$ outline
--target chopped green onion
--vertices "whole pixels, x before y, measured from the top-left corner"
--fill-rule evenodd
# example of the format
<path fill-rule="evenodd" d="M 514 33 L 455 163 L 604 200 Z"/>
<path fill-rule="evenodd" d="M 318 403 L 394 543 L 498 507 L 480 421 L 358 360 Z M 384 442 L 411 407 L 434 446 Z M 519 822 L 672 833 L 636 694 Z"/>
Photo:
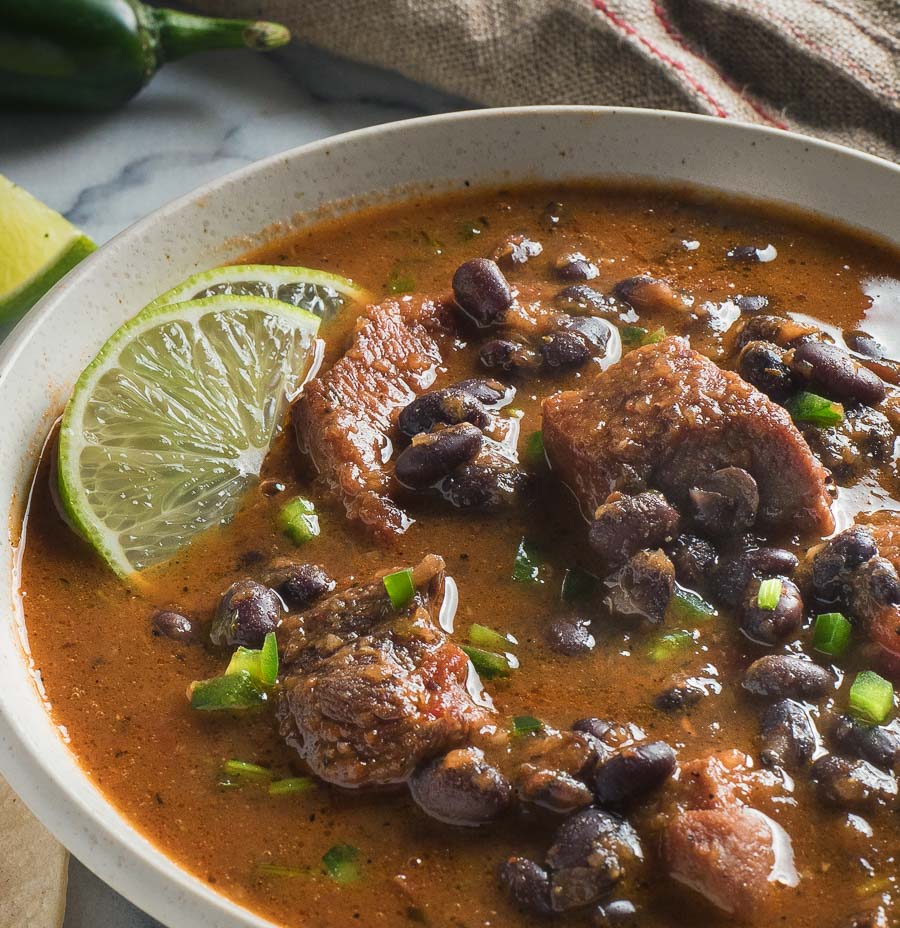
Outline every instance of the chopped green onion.
<path fill-rule="evenodd" d="M 258 875 L 266 877 L 291 878 L 309 876 L 310 872 L 308 868 L 296 868 L 271 864 L 261 864 L 256 867 Z"/>
<path fill-rule="evenodd" d="M 222 765 L 221 772 L 226 777 L 255 782 L 267 782 L 273 780 L 274 774 L 267 768 L 254 764 L 237 760 L 227 760 Z"/>
<path fill-rule="evenodd" d="M 328 875 L 338 884 L 345 885 L 357 881 L 360 875 L 357 862 L 359 855 L 359 849 L 347 844 L 340 844 L 332 847 L 323 855 L 322 862 Z"/>
<path fill-rule="evenodd" d="M 694 638 L 691 632 L 684 630 L 677 630 L 659 636 L 655 640 L 648 651 L 648 657 L 655 662 L 663 662 L 686 650 L 694 644 Z"/>
<path fill-rule="evenodd" d="M 465 240 L 471 240 L 482 234 L 483 228 L 488 225 L 487 220 L 482 217 L 477 220 L 465 221 L 462 226 L 461 231 L 462 238 Z"/>
<path fill-rule="evenodd" d="M 648 332 L 646 328 L 640 326 L 630 325 L 624 325 L 619 330 L 620 337 L 623 344 L 628 347 L 641 345 Z"/>
<path fill-rule="evenodd" d="M 315 782 L 311 777 L 292 777 L 274 781 L 268 786 L 268 791 L 271 796 L 293 795 L 307 792 L 315 787 Z"/>
<path fill-rule="evenodd" d="M 814 629 L 813 640 L 813 645 L 816 650 L 837 657 L 845 652 L 849 644 L 852 632 L 852 626 L 848 619 L 841 613 L 825 613 L 817 616 Z"/>
<path fill-rule="evenodd" d="M 685 623 L 706 621 L 717 614 L 716 608 L 693 591 L 679 587 L 674 594 L 669 603 L 669 613 L 674 620 Z"/>
<path fill-rule="evenodd" d="M 405 608 L 411 602 L 415 595 L 415 587 L 413 579 L 413 573 L 411 569 L 407 568 L 387 575 L 383 579 L 384 586 L 394 608 L 398 610 Z"/>
<path fill-rule="evenodd" d="M 279 667 L 279 661 L 276 636 L 273 631 L 266 635 L 262 649 L 256 650 L 239 647 L 234 653 L 225 672 L 226 677 L 244 671 L 250 674 L 254 681 L 265 686 L 274 685 L 277 679 Z"/>
<path fill-rule="evenodd" d="M 806 423 L 825 428 L 832 426 L 840 422 L 844 416 L 844 407 L 840 404 L 814 393 L 804 391 L 799 393 L 787 403 L 787 408 L 794 420 L 798 422 Z"/>
<path fill-rule="evenodd" d="M 512 718 L 511 727 L 514 735 L 521 735 L 530 734 L 544 729 L 544 723 L 534 716 L 526 715 L 524 716 L 516 716 Z"/>
<path fill-rule="evenodd" d="M 461 649 L 466 653 L 475 669 L 482 678 L 489 679 L 509 676 L 512 668 L 508 657 L 504 654 L 499 654 L 473 646 L 461 645 Z"/>
<path fill-rule="evenodd" d="M 849 712 L 859 721 L 868 725 L 879 725 L 885 722 L 891 714 L 894 704 L 894 691 L 891 683 L 873 671 L 863 671 L 857 675 L 849 691 Z"/>
<path fill-rule="evenodd" d="M 193 709 L 204 711 L 229 710 L 242 710 L 256 707 L 266 702 L 267 696 L 264 688 L 256 682 L 247 670 L 241 670 L 236 673 L 191 683 L 189 690 L 191 705 Z"/>
<path fill-rule="evenodd" d="M 475 623 L 470 626 L 468 633 L 468 640 L 472 645 L 483 648 L 504 650 L 509 647 L 513 647 L 519 643 L 512 635 L 502 634 L 486 626 Z"/>
<path fill-rule="evenodd" d="M 565 602 L 573 602 L 587 598 L 594 591 L 596 584 L 596 578 L 579 567 L 566 569 L 561 588 L 561 599 Z"/>
<path fill-rule="evenodd" d="M 389 275 L 387 283 L 387 289 L 389 293 L 394 294 L 408 293 L 414 291 L 416 287 L 415 279 L 410 274 L 405 274 L 398 269 L 394 269 Z"/>
<path fill-rule="evenodd" d="M 524 456 L 526 463 L 533 468 L 543 467 L 546 463 L 545 450 L 542 431 L 535 431 L 528 436 L 525 447 Z"/>
<path fill-rule="evenodd" d="M 506 408 L 503 412 L 506 417 L 520 419 L 524 417 L 525 413 L 521 408 L 511 406 Z"/>
<path fill-rule="evenodd" d="M 782 594 L 783 586 L 783 581 L 779 578 L 767 578 L 760 583 L 757 598 L 757 603 L 760 608 L 767 611 L 773 611 L 777 606 Z"/>
<path fill-rule="evenodd" d="M 647 345 L 659 343 L 666 338 L 667 333 L 665 327 L 660 327 L 646 335 L 642 342 L 643 345 Z"/>
<path fill-rule="evenodd" d="M 512 577 L 514 581 L 530 583 L 540 582 L 540 561 L 536 553 L 527 539 L 523 538 L 516 552 Z"/>
<path fill-rule="evenodd" d="M 312 502 L 302 497 L 296 497 L 285 505 L 281 510 L 279 516 L 279 524 L 281 529 L 296 544 L 303 544 L 320 535 L 320 526 L 318 517 L 315 512 L 315 507 Z"/>

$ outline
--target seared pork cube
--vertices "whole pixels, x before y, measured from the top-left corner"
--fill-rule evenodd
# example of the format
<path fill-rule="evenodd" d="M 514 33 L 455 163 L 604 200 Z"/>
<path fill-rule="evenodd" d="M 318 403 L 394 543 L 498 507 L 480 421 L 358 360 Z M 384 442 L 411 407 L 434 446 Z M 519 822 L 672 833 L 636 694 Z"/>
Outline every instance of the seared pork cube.
<path fill-rule="evenodd" d="M 722 370 L 679 338 L 672 338 L 634 351 L 596 377 L 585 389 L 554 394 L 543 402 L 543 436 L 548 459 L 559 477 L 572 489 L 586 514 L 591 515 L 613 490 L 659 488 L 675 506 L 687 506 L 691 489 L 708 476 L 726 467 L 742 468 L 755 480 L 759 495 L 757 525 L 765 529 L 787 528 L 826 534 L 834 527 L 825 473 L 785 411 L 734 373 Z"/>
<path fill-rule="evenodd" d="M 493 713 L 477 704 L 467 685 L 469 671 L 467 655 L 436 625 L 435 616 L 443 595 L 444 562 L 430 554 L 412 572 L 414 592 L 409 602 L 398 609 L 388 594 L 383 577 L 341 588 L 306 611 L 289 617 L 278 632 L 283 651 L 282 684 L 277 706 L 281 734 L 313 772 L 322 779 L 343 786 L 379 785 L 403 781 L 423 762 L 463 744 L 474 730 L 489 722 Z"/>

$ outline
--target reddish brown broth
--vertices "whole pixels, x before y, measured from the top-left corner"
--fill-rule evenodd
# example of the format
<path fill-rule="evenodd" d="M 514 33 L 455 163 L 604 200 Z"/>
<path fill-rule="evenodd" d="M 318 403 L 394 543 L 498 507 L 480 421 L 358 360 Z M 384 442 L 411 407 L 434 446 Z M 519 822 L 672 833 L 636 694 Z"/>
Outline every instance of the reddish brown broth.
<path fill-rule="evenodd" d="M 460 590 L 459 638 L 474 620 L 516 635 L 521 668 L 507 680 L 487 684 L 502 718 L 529 713 L 563 730 L 584 715 L 606 716 L 642 725 L 650 737 L 667 739 L 685 760 L 730 747 L 756 755 L 760 707 L 740 691 L 740 672 L 765 650 L 744 638 L 726 614 L 707 625 L 687 669 L 715 666 L 724 691 L 682 715 L 666 715 L 651 704 L 672 669 L 645 657 L 651 632 L 617 623 L 597 628 L 598 648 L 586 658 L 557 656 L 541 642 L 546 617 L 563 613 L 558 591 L 565 568 L 588 563 L 585 524 L 567 492 L 545 477 L 538 503 L 501 516 L 453 511 L 443 503 L 421 503 L 412 510 L 418 521 L 392 551 L 379 548 L 344 518 L 342 506 L 326 499 L 287 432 L 275 442 L 264 471 L 287 485 L 284 498 L 252 494 L 231 526 L 210 532 L 172 562 L 152 572 L 140 594 L 127 589 L 59 519 L 48 489 L 48 460 L 39 466 L 27 524 L 22 583 L 28 637 L 53 713 L 88 775 L 134 827 L 200 879 L 239 903 L 285 926 L 507 926 L 535 924 L 535 917 L 518 912 L 498 889 L 494 867 L 509 854 L 542 855 L 554 827 L 539 815 L 513 817 L 477 831 L 435 823 L 415 807 L 404 790 L 347 792 L 325 785 L 297 797 L 274 798 L 254 787 L 225 790 L 218 785 L 220 763 L 229 758 L 253 761 L 285 774 L 302 772 L 265 713 L 246 717 L 192 713 L 184 693 L 189 682 L 222 673 L 223 655 L 211 648 L 185 646 L 151 635 L 149 620 L 156 608 L 169 605 L 206 620 L 222 590 L 273 554 L 297 552 L 275 526 L 281 500 L 299 491 L 317 500 L 324 532 L 301 552 L 338 575 L 366 577 L 382 567 L 415 563 L 426 552 L 441 553 Z M 827 224 L 780 211 L 675 191 L 607 189 L 584 186 L 492 191 L 418 200 L 313 226 L 248 256 L 251 261 L 307 265 L 347 275 L 380 297 L 399 279 L 413 279 L 417 292 L 445 296 L 454 269 L 467 258 L 489 254 L 510 233 L 523 231 L 544 244 L 545 253 L 512 276 L 549 297 L 563 287 L 549 272 L 549 261 L 568 250 L 578 249 L 599 262 L 600 276 L 590 284 L 605 292 L 624 277 L 645 272 L 666 277 L 701 301 L 721 302 L 741 294 L 766 294 L 774 310 L 801 313 L 841 330 L 865 328 L 870 301 L 860 283 L 872 277 L 900 277 L 899 256 L 883 246 Z M 869 817 L 871 838 L 844 812 L 820 807 L 803 777 L 780 789 L 762 809 L 785 827 L 792 839 L 801 883 L 783 894 L 782 924 L 841 928 L 878 891 L 896 892 L 900 823 L 885 810 Z M 627 888 L 646 926 L 730 925 L 731 919 L 654 870 L 653 822 L 635 816 L 650 860 L 640 883 Z M 873 472 L 854 493 L 842 493 L 836 508 L 844 525 L 856 509 L 899 507 L 900 490 L 892 464 Z M 540 427 L 539 399 L 587 378 L 585 373 L 522 382 L 513 405 L 524 411 L 523 436 Z M 362 880 L 340 887 L 321 873 L 321 855 L 340 842 L 360 848 Z M 525 534 L 535 540 L 548 557 L 540 586 L 511 581 L 514 552 Z M 774 244 L 779 256 L 770 263 L 737 264 L 724 258 L 729 247 Z M 481 374 L 473 352 L 461 350 L 449 359 L 441 383 Z M 344 348 L 353 320 L 349 315 L 323 328 L 329 363 Z M 313 869 L 309 876 L 260 876 L 259 864 Z M 563 222 L 548 233 L 544 208 L 553 201 L 564 203 Z M 884 326 L 877 333 L 892 357 L 900 357 L 900 328 L 888 340 Z M 639 324 L 678 333 L 672 318 L 646 318 Z M 716 340 L 694 337 L 694 346 L 714 355 Z M 560 924 L 586 924 L 582 913 L 561 917 Z M 833 699 L 846 704 L 846 683 Z"/>

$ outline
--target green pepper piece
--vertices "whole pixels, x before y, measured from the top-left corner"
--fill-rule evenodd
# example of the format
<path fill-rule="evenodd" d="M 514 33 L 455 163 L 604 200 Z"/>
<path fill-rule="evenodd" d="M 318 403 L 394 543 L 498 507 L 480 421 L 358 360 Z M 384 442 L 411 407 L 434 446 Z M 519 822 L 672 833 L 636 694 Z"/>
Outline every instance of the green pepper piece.
<path fill-rule="evenodd" d="M 248 671 L 241 670 L 234 674 L 209 679 L 192 683 L 189 690 L 192 709 L 203 711 L 225 711 L 244 710 L 260 706 L 268 699 L 264 688 L 255 682 Z"/>
<path fill-rule="evenodd" d="M 238 647 L 234 653 L 225 672 L 226 676 L 236 674 L 243 671 L 247 671 L 255 682 L 265 686 L 274 685 L 277 679 L 279 667 L 279 661 L 276 636 L 273 631 L 266 635 L 262 649 L 256 650 Z"/>
<path fill-rule="evenodd" d="M 289 30 L 275 23 L 202 17 L 174 10 L 151 7 L 137 0 L 23 0 L 4 5 L 0 36 L 0 103 L 32 107 L 61 107 L 92 110 L 119 106 L 139 92 L 164 63 L 204 50 L 243 47 L 264 51 L 282 46 L 290 40 Z"/>
<path fill-rule="evenodd" d="M 339 885 L 343 885 L 355 882 L 360 878 L 358 863 L 359 849 L 347 844 L 340 844 L 332 847 L 323 855 L 322 862 L 328 875 Z"/>
<path fill-rule="evenodd" d="M 284 505 L 279 514 L 279 525 L 282 531 L 297 545 L 303 544 L 320 535 L 320 526 L 313 502 L 298 496 Z"/>
<path fill-rule="evenodd" d="M 461 645 L 461 649 L 466 653 L 478 674 L 486 679 L 508 676 L 513 668 L 508 657 L 504 654 L 496 653 L 472 646 Z"/>

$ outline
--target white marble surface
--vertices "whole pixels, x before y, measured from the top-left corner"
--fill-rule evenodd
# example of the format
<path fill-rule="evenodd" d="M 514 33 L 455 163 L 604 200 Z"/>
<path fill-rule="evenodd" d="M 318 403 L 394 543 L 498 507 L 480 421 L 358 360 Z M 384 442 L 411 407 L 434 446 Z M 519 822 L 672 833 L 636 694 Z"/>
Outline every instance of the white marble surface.
<path fill-rule="evenodd" d="M 209 53 L 163 68 L 149 88 L 122 111 L 99 115 L 44 113 L 4 114 L 0 126 L 0 171 L 61 212 L 101 244 L 151 210 L 205 182 L 258 159 L 301 144 L 347 130 L 428 113 L 464 108 L 466 104 L 386 73 L 344 62 L 302 45 L 264 57 L 234 52 Z M 76 860 L 71 863 L 66 928 L 157 928 L 157 924 L 107 888 Z"/>

